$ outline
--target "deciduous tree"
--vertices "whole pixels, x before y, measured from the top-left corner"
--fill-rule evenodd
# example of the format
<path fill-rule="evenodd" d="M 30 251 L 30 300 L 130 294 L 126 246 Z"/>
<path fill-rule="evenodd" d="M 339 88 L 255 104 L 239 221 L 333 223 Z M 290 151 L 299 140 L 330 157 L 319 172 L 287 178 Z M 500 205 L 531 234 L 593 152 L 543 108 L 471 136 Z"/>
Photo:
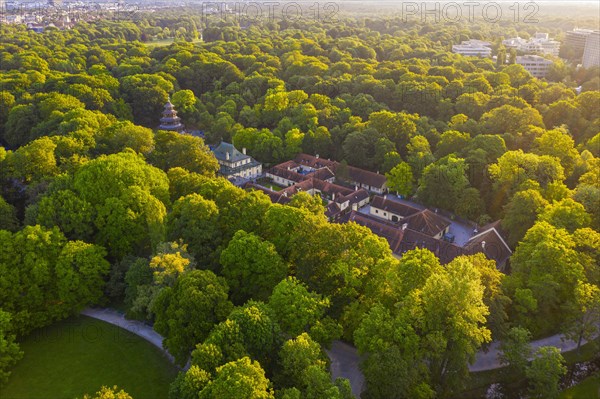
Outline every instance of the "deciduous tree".
<path fill-rule="evenodd" d="M 208 200 L 198 194 L 190 194 L 175 201 L 172 211 L 168 216 L 167 225 L 167 235 L 170 240 L 175 240 L 182 239 L 189 247 L 190 252 L 201 265 L 213 266 L 214 258 L 214 251 L 220 243 L 220 232 L 217 223 L 219 216 L 219 211 L 214 201 Z"/>
<path fill-rule="evenodd" d="M 455 210 L 463 191 L 468 187 L 469 182 L 466 176 L 466 165 L 463 159 L 450 155 L 424 168 L 423 174 L 420 179 L 419 189 L 417 191 L 417 196 L 426 204 L 448 210 Z"/>
<path fill-rule="evenodd" d="M 572 233 L 577 229 L 581 228 L 590 227 L 591 217 L 586 211 L 583 205 L 570 198 L 566 198 L 562 200 L 546 206 L 540 215 L 539 219 L 547 222 L 558 228 L 563 228 Z"/>
<path fill-rule="evenodd" d="M 216 323 L 225 320 L 232 308 L 227 295 L 228 288 L 225 280 L 206 270 L 194 270 L 179 277 L 173 287 L 168 287 L 161 291 L 151 310 L 156 314 L 154 328 L 157 332 L 165 337 L 164 345 L 180 364 L 184 365 L 191 351 L 197 343 L 205 339 L 210 331 Z"/>
<path fill-rule="evenodd" d="M 578 281 L 573 297 L 567 304 L 567 318 L 564 324 L 564 328 L 567 337 L 576 342 L 578 352 L 583 339 L 593 343 L 593 339 L 597 334 L 600 328 L 600 290 L 597 285 L 587 283 L 582 281 Z"/>
<path fill-rule="evenodd" d="M 183 135 L 179 133 L 159 130 L 155 136 L 155 147 L 149 158 L 150 162 L 156 166 L 166 171 L 171 168 L 180 167 L 203 176 L 214 177 L 219 167 L 216 159 L 208 147 L 201 138 L 189 135 Z"/>
<path fill-rule="evenodd" d="M 210 381 L 204 389 L 197 395 L 201 399 L 219 398 L 226 399 L 274 399 L 274 394 L 270 382 L 266 377 L 264 371 L 258 362 L 252 361 L 247 357 L 228 363 L 218 368 L 214 379 Z"/>
<path fill-rule="evenodd" d="M 11 373 L 10 369 L 23 357 L 23 351 L 21 351 L 14 335 L 11 330 L 11 314 L 0 309 L 0 387 L 6 382 Z"/>
<path fill-rule="evenodd" d="M 259 300 L 266 300 L 275 286 L 287 275 L 287 267 L 276 251 L 274 245 L 267 241 L 264 241 L 254 234 L 239 230 L 233 237 L 221 254 L 220 261 L 222 268 L 222 274 L 226 278 L 232 293 L 232 300 L 236 303 L 241 304 L 251 298 Z"/>
<path fill-rule="evenodd" d="M 306 331 L 323 317 L 325 312 L 329 305 L 329 300 L 316 293 L 308 291 L 305 285 L 293 277 L 289 277 L 275 286 L 269 300 L 268 305 L 272 310 L 279 324 L 284 332 L 291 336 L 296 336 Z"/>
<path fill-rule="evenodd" d="M 538 215 L 548 203 L 542 196 L 539 191 L 532 189 L 520 191 L 515 194 L 509 203 L 505 206 L 505 216 L 502 221 L 502 225 L 508 232 L 509 238 L 509 242 L 513 245 L 517 244 L 525 235 L 527 231 L 534 223 Z"/>
<path fill-rule="evenodd" d="M 411 195 L 413 191 L 413 183 L 414 179 L 411 166 L 405 162 L 401 162 L 395 166 L 391 169 L 389 173 L 386 173 L 387 182 L 389 189 L 398 193 L 399 194 L 407 197 Z"/>
<path fill-rule="evenodd" d="M 533 352 L 530 344 L 531 336 L 530 332 L 526 329 L 521 327 L 513 327 L 508 332 L 502 341 L 500 346 L 501 354 L 499 357 L 501 363 L 510 367 L 515 371 L 521 374 L 524 373 L 528 365 L 529 359 Z"/>
<path fill-rule="evenodd" d="M 547 347 L 540 347 L 537 351 L 534 359 L 526 371 L 527 378 L 530 380 L 530 394 L 532 398 L 547 399 L 556 399 L 560 396 L 559 383 L 561 378 L 568 371 L 565 365 L 565 361 L 558 348 L 545 346 Z"/>

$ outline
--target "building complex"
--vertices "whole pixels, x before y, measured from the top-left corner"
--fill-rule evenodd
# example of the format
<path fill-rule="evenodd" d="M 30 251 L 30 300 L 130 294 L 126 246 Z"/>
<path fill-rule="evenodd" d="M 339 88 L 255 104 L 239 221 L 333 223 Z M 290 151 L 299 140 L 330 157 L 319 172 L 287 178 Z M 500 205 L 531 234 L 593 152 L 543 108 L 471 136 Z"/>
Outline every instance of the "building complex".
<path fill-rule="evenodd" d="M 527 55 L 523 56 L 516 56 L 516 64 L 522 65 L 531 75 L 537 78 L 545 78 L 550 70 L 550 66 L 553 65 L 553 61 L 547 59 L 538 55 Z"/>
<path fill-rule="evenodd" d="M 560 42 L 550 38 L 548 33 L 537 33 L 529 39 L 524 39 L 520 37 L 511 38 L 503 41 L 504 46 L 508 48 L 512 48 L 524 54 L 536 54 L 558 56 L 560 49 Z"/>
<path fill-rule="evenodd" d="M 600 67 L 600 31 L 594 31 L 586 37 L 582 61 L 582 67 L 586 68 Z"/>
<path fill-rule="evenodd" d="M 470 40 L 464 41 L 460 44 L 454 45 L 452 47 L 452 52 L 465 56 L 484 57 L 490 57 L 492 52 L 491 43 L 479 40 L 472 39 Z"/>
<path fill-rule="evenodd" d="M 501 234 L 498 222 L 473 231 L 474 224 L 469 222 L 459 223 L 450 220 L 439 212 L 386 194 L 387 190 L 386 179 L 383 175 L 307 154 L 299 154 L 293 159 L 275 166 L 266 171 L 266 177 L 274 184 L 267 187 L 259 183 L 248 183 L 245 188 L 264 191 L 274 203 L 287 204 L 292 196 L 303 191 L 313 195 L 318 195 L 326 202 L 325 215 L 333 222 L 344 223 L 353 222 L 368 228 L 377 235 L 387 240 L 394 255 L 399 258 L 407 251 L 416 248 L 426 248 L 438 256 L 442 263 L 448 263 L 457 256 L 484 253 L 488 258 L 496 261 L 498 268 L 504 269 L 512 252 Z M 461 234 L 461 239 L 455 240 L 455 234 Z"/>

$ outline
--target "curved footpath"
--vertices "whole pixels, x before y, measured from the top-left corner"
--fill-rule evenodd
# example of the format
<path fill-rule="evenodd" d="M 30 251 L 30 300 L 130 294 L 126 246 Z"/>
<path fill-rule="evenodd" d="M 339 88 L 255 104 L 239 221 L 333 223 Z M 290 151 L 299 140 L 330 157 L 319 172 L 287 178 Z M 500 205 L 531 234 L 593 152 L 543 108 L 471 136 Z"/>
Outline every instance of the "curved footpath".
<path fill-rule="evenodd" d="M 175 363 L 172 355 L 162 346 L 163 338 L 160 334 L 153 330 L 153 328 L 139 321 L 131 320 L 126 319 L 123 314 L 113 309 L 106 308 L 102 309 L 94 308 L 86 308 L 80 314 L 97 319 L 119 327 L 131 332 L 146 340 L 161 350 L 173 364 Z"/>
<path fill-rule="evenodd" d="M 331 349 L 326 352 L 331 361 L 330 371 L 333 379 L 340 377 L 349 379 L 353 393 L 357 398 L 363 390 L 364 384 L 364 377 L 359 369 L 360 358 L 355 347 L 340 341 L 333 341 Z M 131 332 L 150 342 L 157 347 L 174 363 L 174 359 L 162 345 L 163 337 L 143 322 L 125 319 L 124 315 L 113 309 L 86 308 L 81 314 L 115 325 Z M 496 369 L 502 367 L 498 358 L 499 352 L 499 343 L 494 341 L 486 352 L 480 351 L 476 354 L 475 362 L 468 367 L 471 372 L 476 372 Z M 531 342 L 531 346 L 534 350 L 542 346 L 552 346 L 560 348 L 561 352 L 567 352 L 576 349 L 577 343 L 571 340 L 564 339 L 563 335 L 558 334 Z M 582 345 L 588 341 L 583 340 Z"/>
<path fill-rule="evenodd" d="M 331 360 L 331 370 L 332 378 L 342 377 L 350 380 L 353 392 L 356 397 L 363 391 L 364 377 L 359 369 L 360 358 L 355 347 L 339 341 L 335 341 L 332 345 L 332 347 L 327 353 Z M 503 367 L 498 358 L 500 352 L 499 347 L 499 342 L 493 342 L 490 346 L 487 352 L 479 351 L 476 355 L 474 363 L 469 366 L 469 371 L 476 372 L 497 369 Z M 563 353 L 577 349 L 577 343 L 571 340 L 565 339 L 561 333 L 531 342 L 531 346 L 534 351 L 541 346 L 553 346 L 559 348 Z M 582 345 L 586 343 L 586 340 L 582 340 Z"/>
<path fill-rule="evenodd" d="M 469 366 L 469 371 L 474 372 L 496 369 L 502 367 L 498 358 L 500 352 L 499 347 L 500 342 L 493 342 L 487 352 L 479 351 L 476 355 L 475 362 Z M 577 349 L 577 342 L 567 339 L 561 334 L 557 334 L 552 336 L 533 341 L 530 343 L 534 353 L 537 348 L 544 346 L 551 346 L 559 348 L 563 353 Z M 584 338 L 580 344 L 584 346 L 587 342 Z"/>

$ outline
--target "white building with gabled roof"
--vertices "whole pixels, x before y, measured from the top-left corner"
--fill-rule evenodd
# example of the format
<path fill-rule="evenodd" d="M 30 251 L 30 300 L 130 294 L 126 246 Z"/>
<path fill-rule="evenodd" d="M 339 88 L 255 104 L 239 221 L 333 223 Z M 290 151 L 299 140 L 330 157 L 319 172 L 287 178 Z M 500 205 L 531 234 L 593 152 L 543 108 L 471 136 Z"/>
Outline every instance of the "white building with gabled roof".
<path fill-rule="evenodd" d="M 250 156 L 246 154 L 246 150 L 244 147 L 240 153 L 231 143 L 221 142 L 217 147 L 212 150 L 220 166 L 219 174 L 229 179 L 239 177 L 239 178 L 250 179 L 254 178 L 262 174 L 262 164 L 260 163 Z"/>

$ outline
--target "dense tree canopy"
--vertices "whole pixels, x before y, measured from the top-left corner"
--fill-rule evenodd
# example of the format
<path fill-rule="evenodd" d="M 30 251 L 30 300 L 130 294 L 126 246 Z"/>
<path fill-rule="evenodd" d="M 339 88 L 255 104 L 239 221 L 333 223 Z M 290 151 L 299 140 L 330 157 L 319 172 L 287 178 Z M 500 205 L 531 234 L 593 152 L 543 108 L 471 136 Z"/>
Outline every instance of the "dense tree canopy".
<path fill-rule="evenodd" d="M 532 396 L 554 397 L 563 368 L 561 358 L 551 349 L 540 350 L 528 368 L 516 352 L 526 352 L 528 338 L 563 332 L 579 342 L 597 332 L 600 247 L 599 81 L 595 69 L 575 68 L 577 56 L 566 50 L 567 63 L 556 58 L 545 79 L 533 78 L 499 38 L 527 37 L 544 30 L 561 40 L 570 21 L 561 16 L 531 24 L 429 22 L 349 5 L 336 19 L 310 18 L 243 21 L 223 13 L 201 13 L 191 4 L 183 9 L 136 13 L 135 22 L 100 18 L 63 30 L 48 28 L 38 34 L 18 24 L 3 24 L 0 52 L 0 380 L 22 354 L 15 344 L 24 334 L 96 304 L 125 306 L 127 316 L 151 323 L 180 365 L 191 355 L 191 368 L 180 374 L 170 390 L 172 398 L 351 398 L 348 381 L 331 379 L 323 349 L 340 336 L 362 352 L 367 398 L 406 398 L 461 397 L 473 355 L 492 338 L 503 340 L 505 361 L 530 379 Z M 495 227 L 514 250 L 504 274 L 483 254 L 459 257 L 443 266 L 435 253 L 419 247 L 393 256 L 387 240 L 354 223 L 330 223 L 325 216 L 326 197 L 302 192 L 292 197 L 289 205 L 273 204 L 266 193 L 239 188 L 217 175 L 220 167 L 209 148 L 223 140 L 230 142 L 262 163 L 265 170 L 302 152 L 339 162 L 335 184 L 350 185 L 350 165 L 386 175 L 389 191 L 482 225 L 502 219 Z M 464 57 L 449 51 L 452 45 L 468 39 L 489 40 L 496 59 Z M 190 134 L 157 130 L 165 102 L 170 98 Z M 128 398 L 125 392 L 103 387 L 96 397 Z"/>
<path fill-rule="evenodd" d="M 40 226 L 27 226 L 22 230 L 12 234 L 7 231 L 0 231 L 2 246 L 0 254 L 0 277 L 2 310 L 11 314 L 13 330 L 19 333 L 28 332 L 35 328 L 44 326 L 81 310 L 87 305 L 98 302 L 103 294 L 104 276 L 108 274 L 111 265 L 104 259 L 106 252 L 102 247 L 78 241 L 67 241 L 58 228 L 46 229 Z"/>
<path fill-rule="evenodd" d="M 210 271 L 196 270 L 185 274 L 177 279 L 173 287 L 167 287 L 160 293 L 153 306 L 152 311 L 156 314 L 155 329 L 165 337 L 164 345 L 173 355 L 179 364 L 185 364 L 189 354 L 196 343 L 204 339 L 215 324 L 225 319 L 231 310 L 232 306 L 227 297 L 228 288 L 224 280 L 216 276 Z"/>

